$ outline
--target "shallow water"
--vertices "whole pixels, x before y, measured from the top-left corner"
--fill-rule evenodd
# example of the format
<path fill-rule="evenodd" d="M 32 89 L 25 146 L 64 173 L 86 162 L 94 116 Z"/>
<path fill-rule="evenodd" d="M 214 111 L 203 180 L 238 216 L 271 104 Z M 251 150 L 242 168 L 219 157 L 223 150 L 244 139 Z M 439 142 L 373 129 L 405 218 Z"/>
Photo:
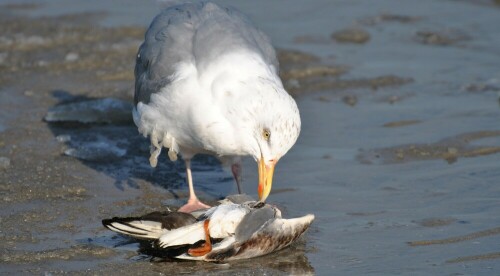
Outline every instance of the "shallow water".
<path fill-rule="evenodd" d="M 149 168 L 148 144 L 130 123 L 81 125 L 76 123 L 48 124 L 42 121 L 48 110 L 62 103 L 108 97 L 130 100 L 133 92 L 133 58 L 144 29 L 162 5 L 132 1 L 118 5 L 111 1 L 41 1 L 37 6 L 1 0 L 3 20 L 0 29 L 0 156 L 9 158 L 11 165 L 0 169 L 0 271 L 6 273 L 77 272 L 143 274 L 177 273 L 206 274 L 368 274 L 453 274 L 490 275 L 500 273 L 500 185 L 500 124 L 499 92 L 500 88 L 500 6 L 493 1 L 313 1 L 258 1 L 244 2 L 224 1 L 248 13 L 280 49 L 297 50 L 318 57 L 295 62 L 282 58 L 283 70 L 311 68 L 317 65 L 346 68 L 341 75 L 309 75 L 302 79 L 285 79 L 284 83 L 295 94 L 302 116 L 302 132 L 297 144 L 278 164 L 270 201 L 278 205 L 287 217 L 314 213 L 317 219 L 300 242 L 285 250 L 258 259 L 226 264 L 208 264 L 185 262 L 156 263 L 136 253 L 137 246 L 105 230 L 100 223 L 101 219 L 113 216 L 135 215 L 181 203 L 187 194 L 182 162 L 170 163 L 163 153 L 157 169 Z M 236 191 L 230 173 L 212 158 L 201 156 L 193 163 L 195 184 L 203 199 L 210 202 Z M 352 27 L 360 28 L 369 33 L 370 39 L 362 44 L 334 42 L 329 36 L 333 32 Z M 85 153 L 107 144 L 125 155 L 79 159 L 64 153 L 73 148 Z M 257 170 L 253 160 L 244 160 L 244 191 L 256 195 Z M 397 76 L 383 83 L 373 81 L 380 76 Z M 70 139 L 56 139 L 61 135 L 69 135 Z"/>

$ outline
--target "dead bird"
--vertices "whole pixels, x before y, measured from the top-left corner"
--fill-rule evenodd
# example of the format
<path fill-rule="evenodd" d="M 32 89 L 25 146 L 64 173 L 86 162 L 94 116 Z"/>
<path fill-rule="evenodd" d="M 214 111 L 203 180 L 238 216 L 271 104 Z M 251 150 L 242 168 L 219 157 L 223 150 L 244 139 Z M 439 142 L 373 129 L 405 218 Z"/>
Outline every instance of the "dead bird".
<path fill-rule="evenodd" d="M 149 241 L 149 248 L 143 252 L 169 258 L 211 261 L 226 261 L 250 258 L 265 255 L 281 249 L 289 245 L 296 240 L 307 230 L 314 219 L 314 215 L 310 214 L 302 217 L 290 219 L 282 219 L 281 211 L 274 206 L 258 201 L 247 201 L 243 203 L 235 203 L 228 200 L 219 205 L 206 210 L 198 214 L 191 214 L 180 212 L 154 212 L 141 217 L 107 219 L 102 221 L 104 226 L 113 231 L 138 239 Z"/>

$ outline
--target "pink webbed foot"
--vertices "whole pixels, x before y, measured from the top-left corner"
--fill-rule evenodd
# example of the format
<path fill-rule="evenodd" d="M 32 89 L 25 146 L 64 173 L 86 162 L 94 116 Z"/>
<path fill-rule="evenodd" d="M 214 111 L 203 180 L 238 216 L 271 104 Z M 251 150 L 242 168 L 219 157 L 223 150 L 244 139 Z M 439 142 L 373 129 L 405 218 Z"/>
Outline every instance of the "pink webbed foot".
<path fill-rule="evenodd" d="M 191 199 L 187 201 L 189 202 L 177 210 L 180 212 L 190 213 L 197 210 L 210 208 L 212 207 L 203 203 L 197 199 L 191 200 Z"/>

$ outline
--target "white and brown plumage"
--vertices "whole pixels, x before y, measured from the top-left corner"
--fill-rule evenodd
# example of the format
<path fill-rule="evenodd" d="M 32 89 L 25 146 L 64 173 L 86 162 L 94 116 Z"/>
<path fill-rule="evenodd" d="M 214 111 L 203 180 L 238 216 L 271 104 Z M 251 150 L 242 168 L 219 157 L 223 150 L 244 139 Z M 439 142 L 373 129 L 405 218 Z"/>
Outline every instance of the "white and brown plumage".
<path fill-rule="evenodd" d="M 197 218 L 189 214 L 180 212 L 171 212 L 162 214 L 154 213 L 138 218 L 115 218 L 103 221 L 104 226 L 113 231 L 140 239 L 152 241 L 151 245 L 157 254 L 180 259 L 211 261 L 227 261 L 250 258 L 265 255 L 281 249 L 289 245 L 301 236 L 308 228 L 314 219 L 314 215 L 307 215 L 303 217 L 291 219 L 283 219 L 280 212 L 276 207 L 260 202 L 251 201 L 240 204 L 228 203 L 213 207 L 204 212 Z"/>
<path fill-rule="evenodd" d="M 135 71 L 135 96 L 134 121 L 143 135 L 150 137 L 152 148 L 150 162 L 155 167 L 162 147 L 167 147 L 170 160 L 176 160 L 179 153 L 185 159 L 190 195 L 188 203 L 180 209 L 187 212 L 208 207 L 197 199 L 193 186 L 190 165 L 191 158 L 198 153 L 212 154 L 233 161 L 232 170 L 239 187 L 239 156 L 251 156 L 258 162 L 259 180 L 258 192 L 260 200 L 265 201 L 271 190 L 273 173 L 276 163 L 295 143 L 299 134 L 301 123 L 297 105 L 285 90 L 278 76 L 278 65 L 275 52 L 266 36 L 254 27 L 246 17 L 234 9 L 221 7 L 212 3 L 189 4 L 169 7 L 152 21 L 137 55 Z"/>

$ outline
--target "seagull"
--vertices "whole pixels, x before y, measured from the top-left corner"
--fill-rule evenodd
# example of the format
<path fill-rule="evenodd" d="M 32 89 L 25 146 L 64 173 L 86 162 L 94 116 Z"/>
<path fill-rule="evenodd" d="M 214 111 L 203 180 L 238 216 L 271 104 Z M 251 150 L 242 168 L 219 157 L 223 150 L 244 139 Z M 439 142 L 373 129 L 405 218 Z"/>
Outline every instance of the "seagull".
<path fill-rule="evenodd" d="M 186 212 L 211 207 L 198 200 L 194 190 L 191 169 L 191 160 L 195 154 L 210 154 L 218 157 L 224 162 L 229 162 L 240 193 L 241 157 L 250 156 L 257 162 L 259 176 L 258 191 L 259 199 L 264 202 L 271 191 L 273 174 L 276 164 L 296 142 L 300 132 L 301 122 L 298 108 L 293 98 L 286 92 L 278 75 L 278 63 L 275 52 L 267 36 L 253 26 L 247 17 L 235 9 L 222 6 L 209 2 L 176 5 L 168 8 L 155 17 L 145 35 L 145 40 L 138 50 L 135 69 L 135 89 L 133 117 L 140 133 L 149 138 L 151 143 L 150 165 L 155 167 L 162 148 L 168 148 L 168 158 L 174 162 L 180 153 L 185 162 L 187 183 L 189 187 L 189 200 L 179 211 Z"/>
<path fill-rule="evenodd" d="M 249 201 L 239 204 L 231 202 L 225 202 L 202 212 L 197 218 L 192 214 L 181 212 L 156 212 L 140 217 L 118 218 L 106 219 L 102 221 L 103 225 L 110 230 L 138 239 L 149 241 L 146 251 L 155 256 L 192 260 L 211 261 L 229 261 L 233 260 L 251 258 L 268 254 L 286 247 L 296 240 L 307 230 L 314 219 L 314 215 L 310 214 L 302 217 L 290 219 L 283 219 L 280 210 L 274 206 L 258 201 Z"/>

